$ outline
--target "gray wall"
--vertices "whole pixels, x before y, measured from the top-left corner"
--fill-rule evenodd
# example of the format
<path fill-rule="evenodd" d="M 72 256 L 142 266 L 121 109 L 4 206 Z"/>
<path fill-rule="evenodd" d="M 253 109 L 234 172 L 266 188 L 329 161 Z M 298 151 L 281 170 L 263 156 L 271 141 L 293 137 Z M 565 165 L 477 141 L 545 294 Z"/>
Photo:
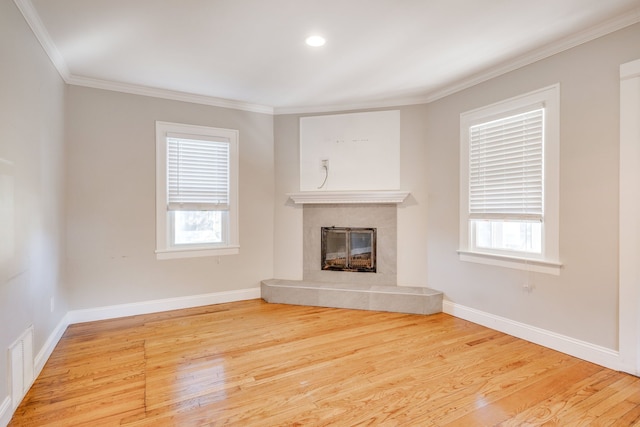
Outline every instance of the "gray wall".
<path fill-rule="evenodd" d="M 430 198 L 428 220 L 429 285 L 445 292 L 447 299 L 463 305 L 613 349 L 618 348 L 618 225 L 619 139 L 619 65 L 640 57 L 640 25 L 636 24 L 430 104 L 426 118 L 428 130 L 426 141 L 428 154 L 425 164 L 428 174 Z M 459 113 L 552 84 L 560 82 L 560 259 L 564 266 L 559 277 L 462 262 L 455 253 L 458 247 L 459 129 Z M 522 286 L 529 279 L 535 288 L 531 293 L 524 292 Z"/>
<path fill-rule="evenodd" d="M 290 205 L 285 193 L 298 191 L 298 115 L 275 116 L 64 85 L 12 1 L 0 1 L 0 158 L 13 162 L 14 239 L 11 256 L 0 261 L 0 404 L 7 394 L 6 349 L 31 323 L 35 328 L 34 351 L 38 352 L 68 310 L 257 287 L 261 278 L 302 278 L 302 209 Z M 640 58 L 640 25 L 634 25 L 427 105 L 401 107 L 401 189 L 411 191 L 411 196 L 398 210 L 398 285 L 430 286 L 443 291 L 449 301 L 613 349 L 617 349 L 618 246 L 619 64 Z M 459 113 L 558 82 L 561 86 L 561 152 L 560 259 L 565 264 L 559 277 L 462 262 L 458 261 Z M 240 256 L 157 261 L 155 257 L 155 120 L 170 121 L 240 129 Z M 531 293 L 524 292 L 521 285 L 528 280 L 535 286 Z"/>
<path fill-rule="evenodd" d="M 273 277 L 274 172 L 273 167 L 273 117 L 268 115 L 81 87 L 69 86 L 67 94 L 67 247 L 68 280 L 72 310 L 257 287 L 260 280 Z M 155 120 L 236 129 L 240 132 L 239 203 L 240 255 L 229 256 L 157 260 L 155 254 Z"/>
<path fill-rule="evenodd" d="M 7 349 L 29 325 L 34 325 L 34 357 L 67 311 L 63 282 L 64 246 L 64 196 L 63 173 L 65 152 L 63 118 L 65 91 L 64 83 L 44 52 L 13 2 L 7 0 L 0 3 L 0 158 L 13 163 L 13 239 L 8 239 L 6 235 L 0 244 L 9 249 L 9 255 L 0 260 L 0 405 L 8 394 Z M 54 298 L 54 311 L 50 309 L 51 298 Z"/>
<path fill-rule="evenodd" d="M 39 352 L 69 310 L 89 308 L 258 287 L 261 279 L 273 277 L 274 196 L 273 117 L 268 115 L 65 85 L 13 2 L 0 0 L 0 159 L 13 163 L 13 225 L 0 230 L 12 229 L 13 242 L 2 241 L 0 267 L 0 405 L 9 394 L 7 349 L 28 326 L 34 325 L 34 356 Z M 155 120 L 238 129 L 240 133 L 240 255 L 216 257 L 157 261 L 155 255 Z"/>
<path fill-rule="evenodd" d="M 618 244 L 619 64 L 640 58 L 640 25 L 637 24 L 428 104 L 401 108 L 401 189 L 412 191 L 411 197 L 398 210 L 398 285 L 428 286 L 443 291 L 447 300 L 451 302 L 612 349 L 618 348 Z M 560 276 L 555 276 L 459 261 L 457 253 L 459 238 L 459 121 L 461 113 L 559 82 L 561 86 L 560 197 L 560 260 L 564 263 Z M 298 191 L 298 123 L 300 115 L 282 115 L 275 119 L 276 205 L 276 234 L 288 244 L 276 245 L 274 270 L 278 278 L 299 278 L 296 256 L 302 249 L 301 209 L 288 205 L 284 193 Z M 533 287 L 533 292 L 524 292 L 523 285 L 528 281 Z"/>

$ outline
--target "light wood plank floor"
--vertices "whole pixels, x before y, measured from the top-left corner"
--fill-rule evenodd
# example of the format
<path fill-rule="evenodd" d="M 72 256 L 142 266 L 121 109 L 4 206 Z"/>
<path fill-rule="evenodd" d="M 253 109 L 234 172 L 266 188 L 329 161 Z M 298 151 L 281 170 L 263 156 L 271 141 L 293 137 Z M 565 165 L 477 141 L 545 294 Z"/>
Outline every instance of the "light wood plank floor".
<path fill-rule="evenodd" d="M 13 417 L 10 426 L 192 426 L 217 425 L 262 426 L 495 426 L 566 426 L 599 425 L 623 426 L 640 425 L 640 378 L 610 370 L 444 314 L 428 316 L 271 304 L 254 300 L 98 322 L 72 325 L 67 330 L 40 375 Z"/>

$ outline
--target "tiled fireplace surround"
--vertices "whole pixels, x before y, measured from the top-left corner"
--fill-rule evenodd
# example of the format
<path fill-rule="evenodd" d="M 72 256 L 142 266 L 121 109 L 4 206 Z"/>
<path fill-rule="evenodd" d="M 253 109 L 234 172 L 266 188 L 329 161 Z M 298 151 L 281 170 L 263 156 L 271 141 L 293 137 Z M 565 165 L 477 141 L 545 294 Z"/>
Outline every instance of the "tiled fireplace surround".
<path fill-rule="evenodd" d="M 308 281 L 378 285 L 397 285 L 397 270 L 396 266 L 397 252 L 397 209 L 395 205 L 386 204 L 357 205 L 335 204 L 326 205 L 305 205 L 303 212 L 303 280 Z M 333 271 L 321 270 L 321 227 L 332 227 L 368 227 L 377 229 L 377 272 L 373 273 Z"/>
<path fill-rule="evenodd" d="M 305 204 L 303 210 L 303 281 L 274 279 L 261 281 L 262 298 L 267 302 L 330 307 L 386 311 L 421 314 L 430 314 L 442 311 L 442 294 L 429 288 L 419 287 L 397 286 L 397 204 L 374 203 L 358 204 Z M 369 227 L 377 229 L 377 272 L 357 272 L 327 271 L 321 269 L 321 227 Z"/>

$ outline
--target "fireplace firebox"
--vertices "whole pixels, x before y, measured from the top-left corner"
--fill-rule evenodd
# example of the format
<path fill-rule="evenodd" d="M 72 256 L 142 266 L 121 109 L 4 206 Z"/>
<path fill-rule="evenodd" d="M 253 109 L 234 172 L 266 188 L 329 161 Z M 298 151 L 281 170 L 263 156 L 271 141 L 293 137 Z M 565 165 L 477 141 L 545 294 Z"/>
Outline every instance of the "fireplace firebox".
<path fill-rule="evenodd" d="M 356 272 L 376 272 L 376 228 L 335 227 L 321 227 L 321 270 L 328 270 Z"/>

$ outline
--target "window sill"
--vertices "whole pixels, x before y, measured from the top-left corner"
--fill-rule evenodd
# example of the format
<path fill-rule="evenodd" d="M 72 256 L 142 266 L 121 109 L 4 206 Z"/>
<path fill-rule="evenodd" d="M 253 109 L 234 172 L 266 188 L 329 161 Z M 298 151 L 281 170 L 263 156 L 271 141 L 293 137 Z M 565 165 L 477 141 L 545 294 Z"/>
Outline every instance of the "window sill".
<path fill-rule="evenodd" d="M 171 259 L 188 258 L 213 256 L 232 255 L 239 255 L 239 246 L 224 246 L 226 247 L 214 248 L 198 248 L 178 249 L 156 250 L 156 258 L 159 260 Z"/>
<path fill-rule="evenodd" d="M 561 263 L 545 260 L 532 259 L 492 254 L 458 250 L 459 258 L 461 261 L 477 263 L 496 266 L 555 275 L 559 275 L 562 267 Z"/>

